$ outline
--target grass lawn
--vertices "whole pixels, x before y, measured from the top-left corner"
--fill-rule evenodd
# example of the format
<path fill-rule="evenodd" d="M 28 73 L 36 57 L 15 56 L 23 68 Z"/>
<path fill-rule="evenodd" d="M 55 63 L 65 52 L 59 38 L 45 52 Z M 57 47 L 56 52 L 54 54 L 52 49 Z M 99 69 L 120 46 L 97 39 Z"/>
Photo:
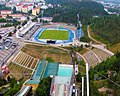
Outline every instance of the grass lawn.
<path fill-rule="evenodd" d="M 42 33 L 39 38 L 40 39 L 45 39 L 58 40 L 68 40 L 69 34 L 69 32 L 65 30 L 46 30 L 43 32 Z"/>
<path fill-rule="evenodd" d="M 115 53 L 118 52 L 120 52 L 120 43 L 118 43 L 111 46 L 108 46 L 108 49 Z"/>
<path fill-rule="evenodd" d="M 11 62 L 8 66 L 8 70 L 9 69 L 11 74 L 10 75 L 14 77 L 18 80 L 22 78 L 24 82 L 25 79 L 25 81 L 30 78 L 30 77 L 32 74 L 32 70 L 25 68 L 16 64 Z"/>
<path fill-rule="evenodd" d="M 52 60 L 52 61 L 57 62 L 64 62 L 66 64 L 73 62 L 72 61 L 70 54 L 66 51 L 60 49 L 50 46 L 38 45 L 26 44 L 22 49 L 22 51 L 32 56 L 37 59 L 42 59 L 40 60 L 47 58 L 53 59 Z"/>

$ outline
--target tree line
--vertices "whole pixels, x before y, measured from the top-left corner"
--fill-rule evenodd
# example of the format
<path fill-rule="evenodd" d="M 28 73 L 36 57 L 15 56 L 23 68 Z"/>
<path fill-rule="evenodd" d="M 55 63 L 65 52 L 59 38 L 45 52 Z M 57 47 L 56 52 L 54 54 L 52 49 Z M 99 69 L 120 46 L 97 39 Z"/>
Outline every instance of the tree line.
<path fill-rule="evenodd" d="M 4 23 L 6 24 L 2 24 L 1 27 L 9 27 L 13 26 L 16 27 L 16 26 L 21 24 L 22 23 L 14 19 L 13 20 L 9 20 L 2 18 L 0 20 L 0 23 Z"/>

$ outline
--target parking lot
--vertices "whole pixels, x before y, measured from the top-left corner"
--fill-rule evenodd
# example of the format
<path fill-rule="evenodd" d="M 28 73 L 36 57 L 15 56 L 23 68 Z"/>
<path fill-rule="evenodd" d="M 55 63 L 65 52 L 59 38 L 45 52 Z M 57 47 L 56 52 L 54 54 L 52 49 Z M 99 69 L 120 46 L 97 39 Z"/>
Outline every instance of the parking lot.
<path fill-rule="evenodd" d="M 0 35 L 3 37 L 9 36 L 8 35 L 9 32 L 13 32 L 15 28 L 14 27 L 10 27 L 8 28 L 0 28 Z"/>
<path fill-rule="evenodd" d="M 0 50 L 0 65 L 4 62 L 12 55 L 16 48 L 17 47 L 9 47 L 11 48 L 7 49 Z"/>

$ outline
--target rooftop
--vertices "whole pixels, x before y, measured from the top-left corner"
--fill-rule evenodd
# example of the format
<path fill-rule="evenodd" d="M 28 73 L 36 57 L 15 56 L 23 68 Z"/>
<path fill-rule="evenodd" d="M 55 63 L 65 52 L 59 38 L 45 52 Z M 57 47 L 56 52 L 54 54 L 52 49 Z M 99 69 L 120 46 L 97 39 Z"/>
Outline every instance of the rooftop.
<path fill-rule="evenodd" d="M 27 8 L 29 6 L 23 6 L 23 8 Z"/>
<path fill-rule="evenodd" d="M 59 76 L 55 76 L 55 80 L 54 83 L 57 84 L 69 84 L 71 79 L 71 77 Z"/>
<path fill-rule="evenodd" d="M 0 10 L 0 12 L 11 12 L 13 10 Z"/>

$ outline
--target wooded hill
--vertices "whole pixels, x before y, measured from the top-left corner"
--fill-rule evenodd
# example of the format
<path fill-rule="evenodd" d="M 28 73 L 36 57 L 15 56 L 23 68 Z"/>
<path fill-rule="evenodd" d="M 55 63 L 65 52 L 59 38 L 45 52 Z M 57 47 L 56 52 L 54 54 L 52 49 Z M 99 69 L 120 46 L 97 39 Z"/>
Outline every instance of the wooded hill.
<path fill-rule="evenodd" d="M 90 23 L 90 20 L 92 17 L 97 15 L 98 16 L 106 15 L 107 14 L 104 10 L 104 7 L 100 4 L 99 3 L 87 0 L 83 1 L 74 0 L 57 0 L 55 1 L 60 1 L 60 6 L 54 5 L 54 8 L 49 9 L 45 10 L 45 12 L 44 16 L 51 16 L 55 17 L 53 19 L 54 22 L 63 22 L 77 24 L 77 14 L 81 15 L 80 16 L 80 20 L 83 21 L 81 22 L 86 24 Z M 53 1 L 55 0 L 51 0 Z M 64 1 L 64 3 L 62 2 Z"/>
<path fill-rule="evenodd" d="M 112 15 L 108 15 L 110 16 L 103 16 L 98 18 L 94 18 L 91 20 L 91 24 L 92 32 L 95 32 L 93 33 L 97 34 L 98 37 L 102 38 L 112 44 L 115 44 L 120 42 L 120 16 Z"/>
<path fill-rule="evenodd" d="M 90 68 L 90 73 L 89 71 L 90 75 L 90 82 L 94 82 L 94 87 L 98 89 L 104 87 L 109 89 L 111 89 L 104 94 L 108 94 L 110 93 L 115 94 L 112 96 L 120 96 L 120 53 L 116 53 L 118 54 L 114 54 L 116 55 L 112 57 L 107 59 L 108 60 L 104 61 L 93 68 Z M 90 95 L 93 96 L 100 96 L 93 94 L 95 95 Z M 107 96 L 108 95 L 105 95 L 103 96 Z M 99 95 L 102 96 L 102 95 Z"/>

